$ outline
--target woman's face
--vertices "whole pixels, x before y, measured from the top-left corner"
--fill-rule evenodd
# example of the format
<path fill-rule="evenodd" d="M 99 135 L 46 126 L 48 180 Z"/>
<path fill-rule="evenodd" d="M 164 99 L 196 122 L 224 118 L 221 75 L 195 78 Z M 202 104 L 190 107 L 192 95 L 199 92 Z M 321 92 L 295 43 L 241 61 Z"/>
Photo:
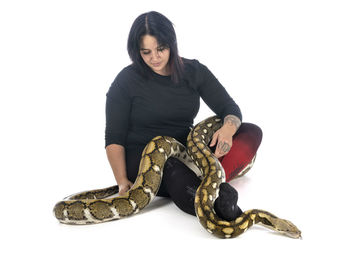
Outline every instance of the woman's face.
<path fill-rule="evenodd" d="M 168 47 L 164 46 L 158 46 L 158 43 L 156 38 L 152 36 L 148 35 L 144 35 L 141 39 L 140 54 L 146 64 L 155 72 L 161 75 L 169 75 L 170 73 L 169 74 L 168 62 L 170 54 L 170 50 Z"/>

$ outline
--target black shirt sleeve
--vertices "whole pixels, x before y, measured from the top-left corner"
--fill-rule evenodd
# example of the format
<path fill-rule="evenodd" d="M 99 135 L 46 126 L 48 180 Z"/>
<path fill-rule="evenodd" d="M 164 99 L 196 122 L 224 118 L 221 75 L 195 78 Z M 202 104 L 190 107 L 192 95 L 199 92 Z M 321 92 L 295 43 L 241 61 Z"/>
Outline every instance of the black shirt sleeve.
<path fill-rule="evenodd" d="M 226 90 L 218 80 L 208 68 L 204 65 L 198 62 L 198 79 L 199 83 L 198 87 L 198 91 L 201 97 L 205 103 L 209 106 L 211 110 L 223 120 L 227 115 L 231 114 L 237 116 L 242 122 L 242 116 L 240 108 L 230 96 Z"/>
<path fill-rule="evenodd" d="M 111 144 L 119 144 L 125 147 L 131 107 L 131 100 L 126 84 L 121 84 L 120 73 L 115 79 L 109 89 L 106 95 L 107 96 L 106 103 L 106 117 L 105 140 L 105 147 Z"/>

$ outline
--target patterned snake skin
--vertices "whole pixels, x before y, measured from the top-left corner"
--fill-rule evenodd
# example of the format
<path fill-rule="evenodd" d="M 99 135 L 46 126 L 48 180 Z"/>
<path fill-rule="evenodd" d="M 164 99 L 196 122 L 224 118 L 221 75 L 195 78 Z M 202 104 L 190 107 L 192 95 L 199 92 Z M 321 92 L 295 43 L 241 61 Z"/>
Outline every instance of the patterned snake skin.
<path fill-rule="evenodd" d="M 148 205 L 153 200 L 159 189 L 166 160 L 170 157 L 175 157 L 179 159 L 198 175 L 202 180 L 195 197 L 195 210 L 200 223 L 210 233 L 220 238 L 230 238 L 239 236 L 254 224 L 260 224 L 294 238 L 301 238 L 301 231 L 288 220 L 281 219 L 266 211 L 255 209 L 246 211 L 234 221 L 227 221 L 218 217 L 215 212 L 214 207 L 215 200 L 218 196 L 220 184 L 225 181 L 225 173 L 222 165 L 207 146 L 213 135 L 223 124 L 218 116 L 212 116 L 198 123 L 190 132 L 187 138 L 187 148 L 174 138 L 166 136 L 156 136 L 144 148 L 141 159 L 137 178 L 131 189 L 122 196 L 114 196 L 119 190 L 117 185 L 108 188 L 86 191 L 69 196 L 56 204 L 53 209 L 55 217 L 63 224 L 94 224 L 122 218 L 135 214 Z M 254 163 L 255 156 L 251 163 L 239 173 L 237 177 L 244 175 Z"/>

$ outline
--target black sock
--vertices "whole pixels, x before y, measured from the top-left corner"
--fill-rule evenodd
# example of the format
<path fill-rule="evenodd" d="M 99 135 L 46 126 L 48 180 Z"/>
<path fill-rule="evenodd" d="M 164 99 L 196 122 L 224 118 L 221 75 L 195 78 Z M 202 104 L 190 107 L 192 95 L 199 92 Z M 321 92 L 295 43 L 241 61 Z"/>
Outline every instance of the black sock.
<path fill-rule="evenodd" d="M 164 167 L 163 181 L 167 191 L 174 202 L 180 209 L 189 214 L 196 216 L 194 205 L 194 200 L 196 191 L 201 182 L 194 172 L 190 169 L 178 159 L 169 157 Z M 230 221 L 235 219 L 243 213 L 237 205 L 238 193 L 229 183 L 221 183 L 219 192 L 219 196 L 214 203 L 214 210 L 220 218 Z"/>
<path fill-rule="evenodd" d="M 221 183 L 219 189 L 220 187 L 219 193 L 219 197 L 215 200 L 214 204 L 214 208 L 216 213 L 219 217 L 224 219 L 230 221 L 234 220 L 242 214 L 242 210 L 238 207 L 237 203 L 238 197 L 238 193 L 230 184 L 226 183 Z"/>

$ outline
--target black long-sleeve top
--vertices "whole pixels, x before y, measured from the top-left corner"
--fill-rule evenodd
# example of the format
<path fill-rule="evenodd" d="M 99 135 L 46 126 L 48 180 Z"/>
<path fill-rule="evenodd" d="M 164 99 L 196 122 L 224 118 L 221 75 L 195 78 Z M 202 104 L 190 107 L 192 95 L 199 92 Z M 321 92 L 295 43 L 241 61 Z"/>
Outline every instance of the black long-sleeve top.
<path fill-rule="evenodd" d="M 106 110 L 105 147 L 111 144 L 119 144 L 127 148 L 131 148 L 135 146 L 145 146 L 154 136 L 163 135 L 173 137 L 186 146 L 187 136 L 193 126 L 193 121 L 199 110 L 201 97 L 211 110 L 223 120 L 226 115 L 231 114 L 236 115 L 242 122 L 242 115 L 239 107 L 229 95 L 226 90 L 208 68 L 195 59 L 190 59 L 182 58 L 184 62 L 185 74 L 184 80 L 177 84 L 173 83 L 169 76 L 164 76 L 152 71 L 152 77 L 146 81 L 136 70 L 132 64 L 121 70 L 112 83 L 107 93 Z"/>

